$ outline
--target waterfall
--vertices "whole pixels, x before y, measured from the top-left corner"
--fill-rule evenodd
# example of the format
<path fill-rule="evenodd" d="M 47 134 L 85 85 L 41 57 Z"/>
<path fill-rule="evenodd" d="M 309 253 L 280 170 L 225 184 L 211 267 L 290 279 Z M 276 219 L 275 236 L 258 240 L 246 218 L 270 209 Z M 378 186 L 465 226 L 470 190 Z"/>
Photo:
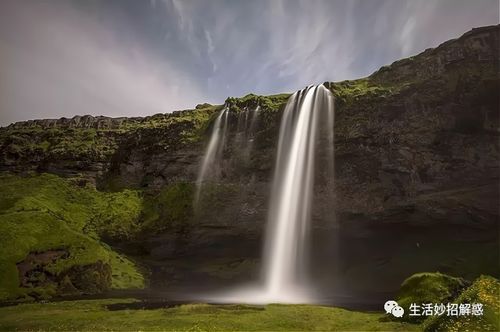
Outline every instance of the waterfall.
<path fill-rule="evenodd" d="M 326 168 L 327 180 L 330 184 L 333 180 L 333 131 L 334 111 L 333 94 L 322 85 L 311 86 L 297 92 L 290 97 L 284 110 L 280 126 L 278 146 L 265 239 L 262 273 L 262 284 L 256 287 L 243 288 L 218 297 L 219 300 L 233 302 L 256 303 L 307 303 L 314 302 L 314 290 L 308 277 L 308 233 L 311 217 L 315 172 L 315 168 Z M 318 149 L 325 152 L 327 162 L 322 165 L 314 165 Z"/>
<path fill-rule="evenodd" d="M 265 246 L 263 271 L 264 279 L 264 297 L 273 302 L 309 302 L 312 295 L 307 276 L 308 239 L 307 235 L 310 223 L 313 194 L 316 149 L 318 141 L 320 123 L 328 123 L 328 143 L 333 145 L 333 96 L 323 85 L 314 87 L 309 87 L 292 95 L 287 104 L 281 122 L 276 163 Z M 329 162 L 333 165 L 333 156 L 328 156 Z"/>
<path fill-rule="evenodd" d="M 196 190 L 194 204 L 195 210 L 199 202 L 203 183 L 211 173 L 216 173 L 211 176 L 218 176 L 217 167 L 217 161 L 221 156 L 225 144 L 229 109 L 226 104 L 223 109 L 219 114 L 214 122 L 210 139 L 202 160 L 201 167 L 196 182 Z"/>
<path fill-rule="evenodd" d="M 251 151 L 252 153 L 255 138 L 255 134 L 256 126 L 258 123 L 259 116 L 260 112 L 260 106 L 257 106 L 252 112 L 252 113 L 249 126 L 244 132 L 248 134 L 245 138 L 245 143 L 243 146 L 243 159 L 245 163 L 249 162 Z M 246 122 L 248 118 L 248 112 L 246 116 Z"/>
<path fill-rule="evenodd" d="M 209 141 L 204 153 L 196 182 L 196 188 L 194 202 L 195 211 L 199 209 L 199 204 L 202 199 L 203 185 L 207 180 L 214 181 L 219 181 L 221 177 L 220 175 L 223 165 L 223 155 L 224 149 L 229 146 L 234 147 L 236 151 L 240 151 L 241 157 L 245 164 L 248 163 L 253 146 L 254 135 L 258 118 L 260 107 L 250 109 L 246 108 L 237 114 L 237 119 L 236 134 L 233 141 L 228 143 L 229 130 L 228 129 L 229 123 L 230 109 L 229 105 L 224 105 L 224 107 L 217 116 L 213 124 L 212 130 Z M 234 164 L 236 160 L 229 159 L 229 164 Z"/>

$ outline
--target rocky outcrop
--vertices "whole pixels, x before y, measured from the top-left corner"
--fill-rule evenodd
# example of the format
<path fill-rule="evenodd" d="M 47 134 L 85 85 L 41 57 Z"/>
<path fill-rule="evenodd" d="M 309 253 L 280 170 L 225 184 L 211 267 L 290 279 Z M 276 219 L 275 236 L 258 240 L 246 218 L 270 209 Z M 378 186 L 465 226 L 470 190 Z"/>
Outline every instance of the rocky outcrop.
<path fill-rule="evenodd" d="M 50 269 L 50 265 L 61 259 L 67 259 L 69 255 L 69 251 L 62 249 L 58 249 L 35 253 L 31 253 L 22 261 L 17 264 L 19 275 L 20 286 L 26 289 L 28 294 L 35 298 L 49 298 L 55 294 L 62 295 L 96 294 L 101 293 L 111 288 L 111 268 L 108 264 L 98 261 L 96 263 L 84 265 L 76 265 L 67 270 L 60 273 L 55 273 Z"/>
<path fill-rule="evenodd" d="M 201 137 L 199 132 L 210 116 L 218 107 L 204 104 L 202 108 L 166 114 L 159 114 L 142 118 L 116 118 L 85 116 L 76 116 L 70 119 L 31 120 L 12 124 L 4 128 L 0 128 L 0 170 L 18 173 L 30 171 L 54 173 L 65 177 L 82 178 L 95 185 L 101 182 L 107 184 L 112 176 L 109 171 L 115 172 L 121 168 L 123 173 L 121 186 L 142 186 L 142 177 L 151 178 L 148 171 L 143 169 L 141 179 L 135 181 L 133 173 L 136 163 L 142 164 L 150 155 L 167 154 L 170 160 L 174 152 L 184 148 L 198 147 Z"/>

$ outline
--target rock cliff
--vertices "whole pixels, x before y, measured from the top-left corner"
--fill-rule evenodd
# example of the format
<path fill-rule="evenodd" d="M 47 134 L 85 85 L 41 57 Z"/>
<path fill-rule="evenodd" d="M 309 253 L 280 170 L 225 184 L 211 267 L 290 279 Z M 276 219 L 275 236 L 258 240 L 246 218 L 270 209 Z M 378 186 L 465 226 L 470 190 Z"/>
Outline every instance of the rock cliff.
<path fill-rule="evenodd" d="M 331 275 L 336 275 L 337 286 L 362 292 L 391 291 L 408 275 L 425 269 L 470 276 L 482 273 L 498 274 L 498 232 L 498 191 L 500 151 L 499 102 L 499 25 L 474 29 L 459 38 L 382 68 L 366 78 L 349 81 L 324 83 L 336 97 L 335 131 L 335 192 L 333 198 L 325 193 L 326 174 L 317 174 L 318 184 L 315 189 L 313 260 L 332 262 Z M 138 223 L 143 226 L 126 241 L 110 238 L 108 242 L 137 257 L 142 257 L 153 273 L 153 285 L 164 286 L 182 279 L 205 280 L 208 275 L 220 280 L 235 275 L 244 278 L 257 271 L 263 227 L 265 220 L 280 117 L 289 95 L 247 96 L 240 98 L 228 98 L 225 103 L 230 107 L 228 144 L 221 163 L 221 180 L 210 188 L 200 211 L 194 212 L 191 203 L 199 164 L 214 120 L 222 105 L 199 105 L 195 109 L 140 118 L 114 118 L 83 116 L 53 120 L 37 120 L 15 123 L 0 129 L 0 170 L 19 174 L 48 172 L 72 179 L 79 185 L 91 184 L 104 191 L 119 191 L 126 188 L 141 190 L 144 195 L 144 210 Z M 249 161 L 242 162 L 238 143 L 238 114 L 257 105 L 261 107 L 261 116 L 255 130 L 255 140 Z M 373 280 L 365 281 L 367 271 L 372 271 Z M 323 272 L 321 282 L 330 282 Z"/>

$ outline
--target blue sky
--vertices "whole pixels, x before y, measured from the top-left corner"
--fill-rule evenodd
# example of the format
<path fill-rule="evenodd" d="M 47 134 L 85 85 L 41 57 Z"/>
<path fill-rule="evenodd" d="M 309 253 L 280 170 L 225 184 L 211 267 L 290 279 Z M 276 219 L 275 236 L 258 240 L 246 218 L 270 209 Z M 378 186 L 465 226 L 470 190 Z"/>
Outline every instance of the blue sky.
<path fill-rule="evenodd" d="M 498 24 L 499 9 L 497 0 L 223 0 L 88 0 L 84 1 L 58 0 L 1 0 L 0 5 L 0 125 L 35 118 L 53 118 L 85 114 L 115 116 L 141 116 L 193 107 L 202 102 L 221 103 L 229 96 L 241 96 L 249 93 L 268 94 L 294 91 L 310 84 L 356 78 L 367 76 L 381 66 L 417 53 L 460 35 L 474 27 Z"/>

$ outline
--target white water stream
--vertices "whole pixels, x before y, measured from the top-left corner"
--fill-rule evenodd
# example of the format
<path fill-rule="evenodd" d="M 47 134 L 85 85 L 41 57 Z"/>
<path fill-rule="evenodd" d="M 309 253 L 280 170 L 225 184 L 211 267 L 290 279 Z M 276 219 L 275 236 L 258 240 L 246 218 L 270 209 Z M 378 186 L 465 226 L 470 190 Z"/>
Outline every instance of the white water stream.
<path fill-rule="evenodd" d="M 333 124 L 334 112 L 333 94 L 322 85 L 307 88 L 297 92 L 290 97 L 284 110 L 280 127 L 278 147 L 264 247 L 262 275 L 262 283 L 256 287 L 242 288 L 219 296 L 215 300 L 233 302 L 256 303 L 305 303 L 314 302 L 314 290 L 308 277 L 308 231 L 310 227 L 314 180 L 316 152 L 319 139 L 320 127 L 323 124 L 327 126 L 327 144 L 332 146 L 327 148 L 327 167 L 333 169 Z M 208 147 L 207 157 L 214 139 L 213 136 Z M 216 121 L 220 121 L 223 112 Z M 215 128 L 221 125 L 216 122 Z"/>

